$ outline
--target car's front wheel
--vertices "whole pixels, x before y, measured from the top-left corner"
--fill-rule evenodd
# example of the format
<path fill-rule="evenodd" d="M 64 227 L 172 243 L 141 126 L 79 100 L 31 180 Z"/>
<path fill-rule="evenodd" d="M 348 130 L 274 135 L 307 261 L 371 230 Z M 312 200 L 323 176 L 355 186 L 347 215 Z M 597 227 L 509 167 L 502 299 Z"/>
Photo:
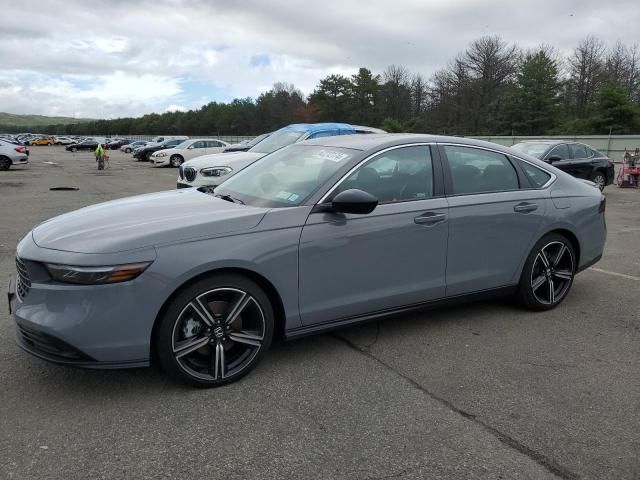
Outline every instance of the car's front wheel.
<path fill-rule="evenodd" d="M 175 168 L 177 168 L 181 166 L 184 161 L 183 157 L 181 155 L 175 154 L 170 157 L 170 165 Z"/>
<path fill-rule="evenodd" d="M 72 152 L 76 152 L 79 150 L 75 147 L 73 147 L 69 150 Z"/>
<path fill-rule="evenodd" d="M 601 171 L 597 171 L 592 177 L 591 181 L 593 181 L 600 190 L 603 191 L 607 183 L 607 179 L 605 174 Z"/>
<path fill-rule="evenodd" d="M 197 387 L 213 387 L 236 381 L 254 368 L 271 344 L 274 322 L 272 306 L 267 296 L 259 286 L 247 278 L 232 273 L 207 277 L 183 289 L 173 300 L 162 316 L 154 339 L 157 358 L 166 372 L 176 379 Z"/>
<path fill-rule="evenodd" d="M 572 285 L 576 269 L 575 251 L 570 241 L 562 235 L 554 233 L 545 236 L 537 242 L 526 261 L 521 277 L 518 292 L 519 299 L 528 308 L 535 310 L 547 310 L 555 307 L 566 297 Z"/>

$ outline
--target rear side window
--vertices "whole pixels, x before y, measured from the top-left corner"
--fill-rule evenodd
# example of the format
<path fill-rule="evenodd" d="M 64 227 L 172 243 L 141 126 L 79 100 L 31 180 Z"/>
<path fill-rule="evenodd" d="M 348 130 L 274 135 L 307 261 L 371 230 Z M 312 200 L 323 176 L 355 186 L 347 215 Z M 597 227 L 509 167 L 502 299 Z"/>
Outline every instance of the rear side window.
<path fill-rule="evenodd" d="M 587 148 L 584 145 L 580 144 L 571 144 L 570 147 L 573 159 L 577 159 L 588 158 L 589 156 L 587 152 Z"/>
<path fill-rule="evenodd" d="M 531 183 L 535 188 L 539 188 L 546 184 L 550 179 L 551 175 L 543 170 L 528 163 L 522 161 L 518 161 L 520 166 Z"/>
<path fill-rule="evenodd" d="M 560 144 L 553 148 L 546 157 L 548 159 L 554 157 L 561 160 L 569 159 L 570 158 L 568 146 L 565 144 Z"/>
<path fill-rule="evenodd" d="M 471 147 L 444 146 L 450 168 L 453 186 L 453 191 L 455 195 L 515 190 L 519 189 L 518 177 L 515 169 L 505 155 L 494 152 Z"/>

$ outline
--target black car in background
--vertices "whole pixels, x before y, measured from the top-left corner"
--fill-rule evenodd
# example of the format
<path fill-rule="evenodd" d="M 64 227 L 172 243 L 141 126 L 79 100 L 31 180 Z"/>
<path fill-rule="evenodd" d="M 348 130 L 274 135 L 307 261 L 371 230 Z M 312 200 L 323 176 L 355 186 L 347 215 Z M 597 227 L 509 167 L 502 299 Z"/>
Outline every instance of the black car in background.
<path fill-rule="evenodd" d="M 78 143 L 74 143 L 66 146 L 64 150 L 74 152 L 79 151 L 94 151 L 98 145 L 98 141 L 91 139 L 87 139 Z"/>
<path fill-rule="evenodd" d="M 139 161 L 149 161 L 152 154 L 157 151 L 164 149 L 174 148 L 176 146 L 184 142 L 186 139 L 172 139 L 159 144 L 154 144 L 146 146 L 141 150 L 136 152 L 133 156 Z"/>
<path fill-rule="evenodd" d="M 602 190 L 614 180 L 615 174 L 614 163 L 607 156 L 585 144 L 561 140 L 536 140 L 523 142 L 513 145 L 511 148 L 542 160 L 575 177 L 592 181 Z"/>

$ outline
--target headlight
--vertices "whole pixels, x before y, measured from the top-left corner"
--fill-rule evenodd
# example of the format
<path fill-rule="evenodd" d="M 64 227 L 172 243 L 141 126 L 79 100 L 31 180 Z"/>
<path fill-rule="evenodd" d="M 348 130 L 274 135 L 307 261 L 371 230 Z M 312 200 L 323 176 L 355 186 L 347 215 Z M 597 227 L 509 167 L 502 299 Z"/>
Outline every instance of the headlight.
<path fill-rule="evenodd" d="M 163 157 L 167 156 L 167 153 L 161 152 L 163 153 L 157 153 L 153 155 L 156 157 Z"/>
<path fill-rule="evenodd" d="M 145 262 L 132 264 L 111 266 L 83 267 L 55 264 L 45 264 L 46 268 L 53 279 L 60 282 L 87 285 L 115 283 L 132 280 L 138 276 L 149 266 L 151 262 Z"/>
<path fill-rule="evenodd" d="M 200 170 L 201 174 L 206 177 L 219 177 L 224 176 L 228 174 L 233 170 L 229 167 L 209 167 Z"/>

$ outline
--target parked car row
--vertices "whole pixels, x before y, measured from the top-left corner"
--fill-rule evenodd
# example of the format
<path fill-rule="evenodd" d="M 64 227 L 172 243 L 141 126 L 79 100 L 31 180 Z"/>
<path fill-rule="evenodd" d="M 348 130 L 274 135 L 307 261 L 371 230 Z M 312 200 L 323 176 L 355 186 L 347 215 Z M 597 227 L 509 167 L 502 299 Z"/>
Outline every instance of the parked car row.
<path fill-rule="evenodd" d="M 0 139 L 0 170 L 9 170 L 10 167 L 14 165 L 28 164 L 29 152 L 27 147 L 19 143 L 4 137 Z"/>

